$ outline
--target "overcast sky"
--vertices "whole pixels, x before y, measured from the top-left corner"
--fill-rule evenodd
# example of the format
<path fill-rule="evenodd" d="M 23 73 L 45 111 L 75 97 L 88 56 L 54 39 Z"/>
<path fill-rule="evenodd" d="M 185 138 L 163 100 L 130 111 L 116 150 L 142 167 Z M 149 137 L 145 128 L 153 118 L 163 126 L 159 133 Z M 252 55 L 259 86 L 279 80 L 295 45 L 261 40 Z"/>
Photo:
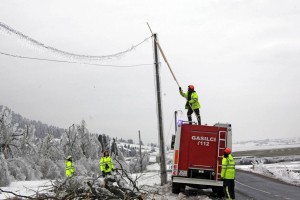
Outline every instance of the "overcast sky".
<path fill-rule="evenodd" d="M 300 0 L 257 0 L 163 1 L 146 1 L 136 0 L 132 1 L 72 0 L 65 1 L 57 0 L 28 0 L 24 1 L 8 0 L 0 0 L 0 22 L 48 46 L 72 53 L 98 56 L 112 54 L 123 51 L 140 42 L 151 35 L 145 22 L 149 22 L 154 32 L 158 33 L 159 41 L 180 84 L 185 90 L 190 83 L 194 85 L 200 99 L 202 123 L 212 125 L 217 122 L 231 123 L 233 128 L 233 141 L 258 139 L 296 137 L 300 135 Z M 153 65 L 130 68 L 117 68 L 19 59 L 0 55 L 0 104 L 7 106 L 24 117 L 60 127 L 65 128 L 84 119 L 91 132 L 108 134 L 115 137 L 138 140 L 138 130 L 141 130 L 143 143 L 158 142 L 155 89 Z M 161 74 L 164 127 L 165 138 L 168 145 L 174 130 L 173 114 L 175 110 L 182 110 L 186 120 L 185 100 L 178 94 L 178 88 L 162 58 Z M 52 59 L 66 60 L 66 57 L 59 57 L 47 51 L 42 51 L 6 34 L 0 34 L 0 51 L 18 55 Z M 116 65 L 149 64 L 154 63 L 152 41 L 148 41 L 129 53 L 102 63 Z"/>

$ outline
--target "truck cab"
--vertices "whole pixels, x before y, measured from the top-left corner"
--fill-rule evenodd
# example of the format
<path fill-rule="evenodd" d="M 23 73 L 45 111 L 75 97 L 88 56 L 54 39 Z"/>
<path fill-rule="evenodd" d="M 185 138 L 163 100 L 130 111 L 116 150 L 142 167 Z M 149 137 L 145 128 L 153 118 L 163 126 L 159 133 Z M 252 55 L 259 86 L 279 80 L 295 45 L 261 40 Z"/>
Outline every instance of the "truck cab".
<path fill-rule="evenodd" d="M 232 147 L 232 137 L 231 124 L 226 124 L 218 123 L 212 126 L 204 125 L 188 124 L 190 123 L 179 120 L 177 124 L 177 128 L 175 136 L 172 137 L 172 142 L 171 146 L 174 150 L 172 173 L 172 193 L 178 193 L 187 186 L 204 189 L 207 188 L 212 188 L 213 192 L 218 194 L 220 197 L 224 195 L 222 186 L 221 175 L 222 158 L 225 147 Z"/>

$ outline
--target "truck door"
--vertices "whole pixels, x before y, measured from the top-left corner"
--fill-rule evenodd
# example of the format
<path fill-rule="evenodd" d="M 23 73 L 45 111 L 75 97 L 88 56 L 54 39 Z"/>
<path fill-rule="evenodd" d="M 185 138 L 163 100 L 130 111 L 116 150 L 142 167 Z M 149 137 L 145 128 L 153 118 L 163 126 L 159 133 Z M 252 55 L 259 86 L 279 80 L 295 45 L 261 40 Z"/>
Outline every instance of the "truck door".
<path fill-rule="evenodd" d="M 220 169 L 221 158 L 221 154 L 225 147 L 226 143 L 226 128 L 217 127 L 211 126 L 196 126 L 185 124 L 181 127 L 182 133 L 181 131 L 180 144 L 179 163 L 178 167 L 179 171 L 179 176 L 184 176 L 188 177 L 215 180 L 219 177 Z"/>

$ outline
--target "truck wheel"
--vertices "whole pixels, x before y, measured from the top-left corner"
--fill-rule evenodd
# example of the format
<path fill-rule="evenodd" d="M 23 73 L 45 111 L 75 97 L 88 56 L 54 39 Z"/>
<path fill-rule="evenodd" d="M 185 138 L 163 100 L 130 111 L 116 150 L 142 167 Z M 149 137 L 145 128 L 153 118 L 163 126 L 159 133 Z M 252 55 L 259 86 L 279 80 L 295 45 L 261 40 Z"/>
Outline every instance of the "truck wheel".
<path fill-rule="evenodd" d="M 224 197 L 225 195 L 224 190 L 223 192 L 223 187 L 213 187 L 212 189 L 213 193 L 214 193 L 219 197 Z"/>
<path fill-rule="evenodd" d="M 172 183 L 172 193 L 177 194 L 179 194 L 181 190 L 182 186 L 181 184 L 177 183 Z"/>

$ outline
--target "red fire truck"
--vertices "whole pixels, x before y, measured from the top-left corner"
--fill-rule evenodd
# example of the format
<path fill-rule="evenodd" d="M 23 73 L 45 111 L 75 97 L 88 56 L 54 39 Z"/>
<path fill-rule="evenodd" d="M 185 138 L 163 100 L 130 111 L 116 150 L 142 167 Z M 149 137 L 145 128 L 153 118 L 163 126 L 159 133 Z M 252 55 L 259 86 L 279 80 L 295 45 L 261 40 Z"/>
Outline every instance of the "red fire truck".
<path fill-rule="evenodd" d="M 213 126 L 189 124 L 188 122 L 179 121 L 178 124 L 176 133 L 172 138 L 172 142 L 171 146 L 174 150 L 174 154 L 172 174 L 172 193 L 178 193 L 187 186 L 199 188 L 203 189 L 208 188 L 212 188 L 213 192 L 218 194 L 220 197 L 224 195 L 222 187 L 223 183 L 220 176 L 223 151 L 227 147 L 232 147 L 232 139 L 231 124 L 224 124 L 218 123 Z"/>

